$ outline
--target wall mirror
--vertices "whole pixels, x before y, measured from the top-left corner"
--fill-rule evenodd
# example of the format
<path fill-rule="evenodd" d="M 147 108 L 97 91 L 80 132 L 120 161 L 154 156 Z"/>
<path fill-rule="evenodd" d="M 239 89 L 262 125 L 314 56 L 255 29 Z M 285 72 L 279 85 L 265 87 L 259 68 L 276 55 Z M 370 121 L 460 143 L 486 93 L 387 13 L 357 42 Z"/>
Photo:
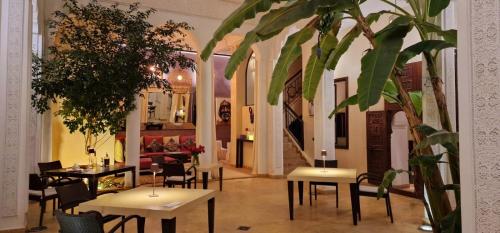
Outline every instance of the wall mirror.
<path fill-rule="evenodd" d="M 348 107 L 345 107 L 335 114 L 335 144 L 336 148 L 344 149 L 348 149 L 349 145 L 348 111 Z M 334 80 L 335 98 L 335 106 L 337 106 L 343 101 L 348 98 L 348 77 L 339 78 Z"/>

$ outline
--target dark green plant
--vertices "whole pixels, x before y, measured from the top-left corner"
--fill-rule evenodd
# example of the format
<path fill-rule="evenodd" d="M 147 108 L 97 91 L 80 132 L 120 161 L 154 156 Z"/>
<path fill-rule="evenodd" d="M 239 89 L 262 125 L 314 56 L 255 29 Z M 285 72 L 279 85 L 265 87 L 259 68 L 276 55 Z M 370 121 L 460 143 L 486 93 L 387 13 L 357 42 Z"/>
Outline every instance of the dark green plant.
<path fill-rule="evenodd" d="M 86 135 L 86 146 L 93 146 L 92 137 L 108 132 L 115 133 L 130 111 L 136 108 L 135 97 L 140 91 L 152 86 L 160 87 L 166 92 L 170 90 L 170 84 L 162 77 L 162 73 L 168 73 L 170 67 L 195 68 L 194 62 L 181 54 L 181 50 L 189 50 L 189 46 L 184 41 L 184 31 L 193 29 L 186 23 L 176 23 L 171 20 L 156 28 L 146 21 L 150 15 L 156 11 L 152 9 L 141 11 L 138 4 L 132 4 L 125 11 L 116 5 L 105 7 L 94 0 L 86 5 L 79 5 L 76 0 L 65 0 L 63 9 L 54 13 L 54 19 L 49 23 L 55 45 L 49 46 L 47 59 L 41 60 L 35 56 L 33 70 L 34 76 L 39 78 L 34 79 L 32 85 L 34 92 L 32 96 L 32 105 L 41 113 L 50 109 L 50 102 L 59 103 L 56 113 L 62 117 L 64 123 L 72 133 L 78 131 Z"/>
<path fill-rule="evenodd" d="M 424 201 L 424 205 L 429 213 L 434 232 L 461 232 L 460 223 L 459 159 L 456 135 L 452 133 L 451 123 L 442 86 L 442 81 L 437 72 L 436 59 L 442 49 L 457 46 L 456 30 L 443 30 L 434 22 L 436 18 L 449 4 L 449 0 L 406 0 L 410 7 L 408 11 L 388 0 L 377 0 L 397 9 L 393 11 L 380 11 L 364 15 L 359 7 L 368 0 L 245 0 L 219 27 L 201 55 L 203 60 L 209 57 L 218 41 L 238 27 L 245 21 L 256 17 L 257 13 L 264 13 L 256 27 L 247 34 L 237 50 L 233 54 L 226 69 L 226 77 L 231 78 L 239 65 L 245 58 L 252 44 L 272 38 L 289 26 L 303 19 L 309 19 L 309 23 L 297 32 L 289 36 L 283 47 L 273 73 L 268 98 L 270 104 L 277 104 L 279 94 L 283 91 L 287 70 L 291 64 L 301 53 L 300 46 L 311 39 L 318 31 L 318 42 L 311 53 L 304 74 L 303 95 L 307 100 L 312 101 L 325 69 L 334 70 L 343 54 L 348 50 L 355 39 L 362 34 L 370 43 L 372 48 L 365 54 L 361 61 L 361 73 L 358 79 L 357 94 L 350 97 L 343 102 L 332 112 L 331 116 L 347 105 L 358 105 L 361 111 L 365 111 L 382 97 L 389 102 L 398 104 L 406 114 L 414 138 L 419 145 L 415 153 L 417 159 L 410 162 L 418 169 L 428 194 L 428 202 Z M 423 54 L 427 65 L 439 111 L 441 124 L 443 131 L 430 133 L 422 131 L 422 96 L 420 92 L 409 92 L 404 89 L 400 79 L 404 67 L 409 60 L 419 54 Z M 436 165 L 441 162 L 442 155 L 434 155 L 430 145 L 442 144 L 447 150 L 447 156 L 452 177 L 452 184 L 445 184 Z M 379 19 L 384 13 L 397 16 L 379 32 L 372 31 L 371 24 Z M 419 33 L 421 41 L 407 48 L 403 48 L 403 40 L 412 29 L 416 29 Z M 353 20 L 357 23 L 342 37 L 337 34 L 344 20 Z M 387 187 L 398 173 L 405 172 L 391 170 L 387 172 L 381 188 Z M 453 211 L 446 190 L 454 190 L 458 208 Z"/>

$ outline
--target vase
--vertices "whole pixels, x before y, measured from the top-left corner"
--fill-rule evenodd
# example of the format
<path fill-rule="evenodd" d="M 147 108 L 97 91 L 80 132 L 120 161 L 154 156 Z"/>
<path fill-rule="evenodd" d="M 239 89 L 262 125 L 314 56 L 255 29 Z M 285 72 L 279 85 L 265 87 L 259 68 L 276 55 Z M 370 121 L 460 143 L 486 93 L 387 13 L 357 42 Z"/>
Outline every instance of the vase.
<path fill-rule="evenodd" d="M 198 166 L 200 164 L 199 159 L 199 154 L 193 154 L 192 157 L 192 163 L 194 166 Z"/>

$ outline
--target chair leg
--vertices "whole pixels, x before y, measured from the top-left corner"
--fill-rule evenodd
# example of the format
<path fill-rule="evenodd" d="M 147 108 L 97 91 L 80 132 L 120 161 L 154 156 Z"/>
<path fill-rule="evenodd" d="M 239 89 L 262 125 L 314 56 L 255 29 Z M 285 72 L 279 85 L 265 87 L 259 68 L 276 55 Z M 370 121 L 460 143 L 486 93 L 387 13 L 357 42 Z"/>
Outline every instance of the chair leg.
<path fill-rule="evenodd" d="M 338 185 L 335 186 L 336 190 L 336 208 L 338 208 L 339 204 L 339 198 L 338 189 Z"/>
<path fill-rule="evenodd" d="M 387 198 L 389 210 L 391 222 L 392 223 L 394 222 L 393 219 L 392 206 L 391 205 L 389 193 L 388 194 Z"/>
<path fill-rule="evenodd" d="M 357 199 L 357 204 L 356 202 L 358 215 L 358 220 L 361 221 L 361 214 L 360 201 L 360 197 L 358 194 Z"/>
<path fill-rule="evenodd" d="M 40 201 L 40 214 L 39 225 L 40 227 L 43 226 L 43 219 L 46 207 L 46 202 L 47 201 L 44 200 Z"/>
<path fill-rule="evenodd" d="M 125 225 L 124 223 L 121 227 L 121 232 L 124 233 L 125 233 Z M 122 222 L 123 220 L 124 222 L 125 216 L 122 216 L 121 220 L 122 218 Z"/>
<path fill-rule="evenodd" d="M 185 182 L 183 182 L 182 187 L 184 190 L 185 186 Z"/>
<path fill-rule="evenodd" d="M 187 185 L 188 189 L 191 189 L 191 181 L 189 181 Z"/>
<path fill-rule="evenodd" d="M 317 200 L 317 185 L 314 185 L 314 188 L 315 200 Z"/>
<path fill-rule="evenodd" d="M 388 199 L 389 198 L 385 198 L 386 212 L 388 217 L 389 216 L 390 216 L 389 208 Z"/>
<path fill-rule="evenodd" d="M 312 186 L 310 182 L 309 184 L 309 192 L 310 206 L 312 206 Z"/>
<path fill-rule="evenodd" d="M 145 218 L 143 217 L 139 217 L 137 220 L 137 232 L 140 233 L 144 233 L 145 225 Z"/>

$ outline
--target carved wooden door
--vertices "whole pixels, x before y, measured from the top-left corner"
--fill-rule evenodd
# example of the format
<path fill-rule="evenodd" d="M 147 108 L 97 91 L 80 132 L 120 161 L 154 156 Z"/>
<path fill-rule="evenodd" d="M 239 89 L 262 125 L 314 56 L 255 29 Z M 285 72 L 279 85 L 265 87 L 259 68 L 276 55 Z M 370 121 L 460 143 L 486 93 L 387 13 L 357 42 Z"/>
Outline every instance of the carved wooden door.
<path fill-rule="evenodd" d="M 372 173 L 375 174 L 381 178 L 383 177 L 384 172 L 391 168 L 390 145 L 389 138 L 387 112 L 385 111 L 366 111 L 367 125 L 366 124 L 367 132 L 367 167 L 368 173 Z M 368 181 L 373 184 L 379 184 L 381 181 L 381 179 L 372 179 Z"/>

